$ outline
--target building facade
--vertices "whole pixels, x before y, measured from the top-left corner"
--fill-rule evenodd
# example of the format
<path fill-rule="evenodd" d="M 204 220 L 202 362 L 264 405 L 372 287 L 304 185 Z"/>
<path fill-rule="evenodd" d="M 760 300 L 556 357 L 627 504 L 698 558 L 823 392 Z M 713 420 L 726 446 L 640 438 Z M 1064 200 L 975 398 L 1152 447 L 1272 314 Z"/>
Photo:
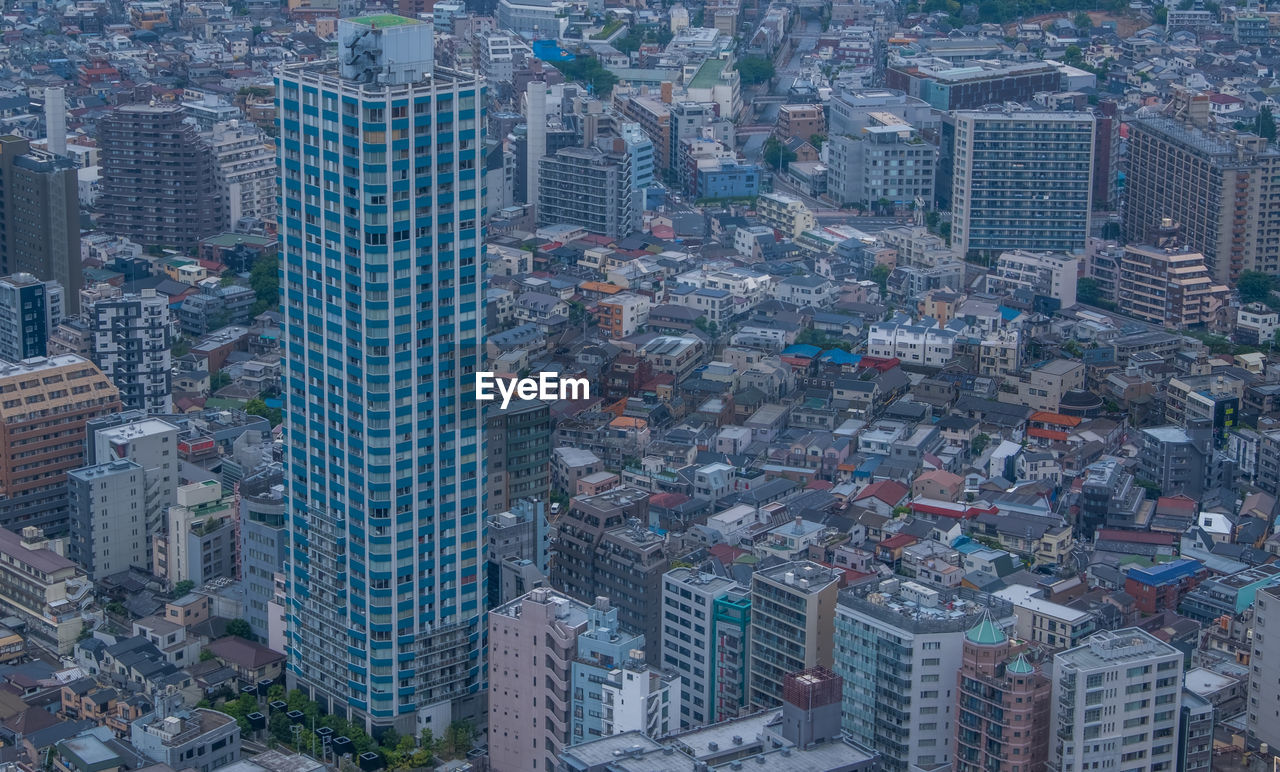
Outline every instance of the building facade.
<path fill-rule="evenodd" d="M 1124 247 L 1119 266 L 1118 293 L 1127 312 L 1151 323 L 1172 329 L 1202 328 L 1214 320 L 1216 312 L 1228 301 L 1230 289 L 1213 278 L 1203 255 L 1173 246 L 1157 246 L 1138 244 L 1129 244 Z"/>
<path fill-rule="evenodd" d="M 154 414 L 172 413 L 172 372 L 171 353 L 174 330 L 168 300 L 153 289 L 145 289 L 138 295 L 129 295 L 97 301 L 88 309 L 89 325 L 93 335 L 92 353 L 94 361 L 120 389 L 121 401 L 126 409 L 135 409 Z"/>
<path fill-rule="evenodd" d="M 332 712 L 413 735 L 427 727 L 439 732 L 456 718 L 477 714 L 484 687 L 485 509 L 483 420 L 468 373 L 481 365 L 484 325 L 480 260 L 484 191 L 478 168 L 484 128 L 484 87 L 476 75 L 434 67 L 432 28 L 415 20 L 387 15 L 339 20 L 340 60 L 286 66 L 278 76 L 277 93 L 281 133 L 281 238 L 287 510 L 292 550 L 287 561 L 289 684 L 303 689 Z M 355 213 L 342 206 L 342 195 L 361 202 Z M 353 140 L 359 156 L 343 152 Z"/>
<path fill-rule="evenodd" d="M 831 668 L 833 664 L 833 622 L 840 579 L 836 570 L 808 561 L 800 561 L 778 565 L 755 573 L 752 577 L 748 704 L 759 708 L 775 706 L 782 703 L 784 679 L 788 674 L 815 667 Z"/>
<path fill-rule="evenodd" d="M 1182 688 L 1183 652 L 1136 627 L 1094 634 L 1081 645 L 1055 655 L 1053 663 L 1053 691 L 1051 705 L 1050 768 L 1058 772 L 1084 772 L 1097 766 L 1104 769 L 1173 770 L 1178 757 L 1179 701 Z"/>
<path fill-rule="evenodd" d="M 218 170 L 213 152 L 201 137 L 195 124 L 186 122 L 186 113 L 181 105 L 128 105 L 114 109 L 99 123 L 99 142 L 101 149 L 101 189 L 95 203 L 102 215 L 101 224 L 106 232 L 127 237 L 140 244 L 194 249 L 200 240 L 227 230 L 226 209 L 219 195 Z"/>
<path fill-rule="evenodd" d="M 1006 633 L 988 617 L 964 634 L 960 671 L 957 675 L 956 741 L 954 763 L 955 772 L 1044 772 L 1047 759 L 1051 688 L 1051 680 L 1022 653 L 1012 654 L 1012 642 Z"/>
<path fill-rule="evenodd" d="M 1091 203 L 1094 130 L 1094 117 L 1090 113 L 1050 112 L 993 109 L 956 112 L 952 200 L 953 221 L 952 244 L 957 254 L 993 258 L 1003 251 L 1018 249 L 1083 253 L 1086 244 Z"/>
<path fill-rule="evenodd" d="M 627 235 L 636 229 L 638 216 L 632 189 L 631 157 L 626 150 L 624 139 L 603 139 L 611 148 L 607 151 L 595 146 L 564 148 L 543 157 L 537 162 L 539 171 L 537 212 L 539 225 L 571 224 L 580 226 L 592 233 L 617 238 Z"/>
<path fill-rule="evenodd" d="M 664 574 L 662 594 L 663 621 L 662 638 L 662 666 L 678 674 L 683 692 L 680 708 L 680 724 L 686 727 L 707 725 L 736 716 L 744 701 L 745 689 L 740 677 L 745 675 L 745 633 L 749 620 L 750 596 L 748 591 L 732 579 L 681 567 Z M 730 613 L 736 602 L 745 605 L 744 619 Z"/>
<path fill-rule="evenodd" d="M 511 403 L 507 410 L 490 410 L 486 420 L 488 509 L 492 512 L 504 512 L 512 508 L 517 501 L 528 499 L 546 502 L 549 498 L 552 425 L 549 403 L 532 400 Z"/>
<path fill-rule="evenodd" d="M 80 210 L 77 166 L 72 159 L 31 148 L 28 140 L 12 135 L 0 137 L 0 221 L 4 225 L 0 238 L 0 275 L 28 273 L 42 280 L 57 282 L 67 294 L 66 300 L 70 312 L 79 311 L 79 292 L 83 285 L 80 239 Z"/>
<path fill-rule="evenodd" d="M 43 357 L 49 353 L 49 337 L 65 316 L 65 297 L 61 285 L 54 281 L 43 281 L 28 273 L 19 273 L 0 279 L 0 359 L 15 362 L 34 357 Z"/>
<path fill-rule="evenodd" d="M 143 469 L 136 463 L 126 458 L 70 471 L 67 477 L 69 504 L 71 512 L 67 556 L 84 569 L 90 578 L 95 581 L 132 568 L 150 570 L 149 535 L 146 529 L 145 497 L 146 483 Z"/>

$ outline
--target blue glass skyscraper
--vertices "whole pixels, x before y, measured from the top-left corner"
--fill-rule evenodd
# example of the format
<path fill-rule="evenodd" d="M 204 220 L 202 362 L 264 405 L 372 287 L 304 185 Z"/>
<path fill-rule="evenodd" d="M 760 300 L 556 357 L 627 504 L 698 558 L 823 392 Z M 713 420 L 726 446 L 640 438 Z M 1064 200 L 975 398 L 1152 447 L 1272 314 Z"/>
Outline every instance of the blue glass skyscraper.
<path fill-rule="evenodd" d="M 429 727 L 439 735 L 451 720 L 479 714 L 484 685 L 485 523 L 483 419 L 473 389 L 483 338 L 483 284 L 479 263 L 484 194 L 477 158 L 482 145 L 484 87 L 477 76 L 434 66 L 431 26 L 411 19 L 381 14 L 339 21 L 339 60 L 288 65 L 276 77 L 280 144 L 280 226 L 285 400 L 286 488 L 289 533 L 287 630 L 288 680 L 340 715 L 406 734 Z"/>

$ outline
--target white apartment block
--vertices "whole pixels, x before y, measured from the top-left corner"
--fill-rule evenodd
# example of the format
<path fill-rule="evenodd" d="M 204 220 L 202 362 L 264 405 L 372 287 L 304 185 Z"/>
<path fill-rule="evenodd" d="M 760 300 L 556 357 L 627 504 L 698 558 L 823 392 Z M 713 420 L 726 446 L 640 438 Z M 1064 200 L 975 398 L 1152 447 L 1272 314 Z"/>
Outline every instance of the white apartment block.
<path fill-rule="evenodd" d="M 957 334 L 954 330 L 939 326 L 933 318 L 926 317 L 914 323 L 906 314 L 898 313 L 892 319 L 871 325 L 868 333 L 867 350 L 868 355 L 878 357 L 897 357 L 904 365 L 936 368 L 944 367 L 952 358 Z"/>
<path fill-rule="evenodd" d="M 1063 309 L 1076 304 L 1076 289 L 1080 268 L 1080 259 L 1062 253 L 1036 252 L 1018 249 L 1001 253 L 987 281 L 988 292 L 999 292 L 1022 289 L 1059 300 Z"/>

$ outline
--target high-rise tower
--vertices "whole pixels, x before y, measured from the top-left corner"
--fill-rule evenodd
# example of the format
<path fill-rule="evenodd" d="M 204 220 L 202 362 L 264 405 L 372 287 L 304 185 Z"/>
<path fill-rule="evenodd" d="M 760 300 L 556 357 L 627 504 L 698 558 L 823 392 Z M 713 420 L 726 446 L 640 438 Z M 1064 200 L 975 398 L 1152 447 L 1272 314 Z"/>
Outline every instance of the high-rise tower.
<path fill-rule="evenodd" d="M 473 392 L 483 337 L 483 288 L 478 257 L 485 194 L 477 157 L 482 146 L 484 86 L 476 75 L 434 67 L 431 26 L 391 14 L 340 20 L 338 60 L 285 66 L 278 75 L 281 169 L 280 223 L 284 328 L 286 495 L 291 546 L 287 563 L 289 680 L 338 714 L 416 735 L 422 727 L 439 733 L 456 717 L 479 716 L 484 687 L 485 521 L 483 420 Z"/>

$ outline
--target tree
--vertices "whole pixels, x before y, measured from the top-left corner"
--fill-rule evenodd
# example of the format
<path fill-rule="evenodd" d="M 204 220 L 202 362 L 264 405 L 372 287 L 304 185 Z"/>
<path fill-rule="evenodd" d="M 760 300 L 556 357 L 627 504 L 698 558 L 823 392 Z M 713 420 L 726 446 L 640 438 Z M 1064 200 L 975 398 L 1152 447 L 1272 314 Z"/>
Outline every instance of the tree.
<path fill-rule="evenodd" d="M 192 580 L 180 580 L 173 585 L 172 596 L 175 598 L 181 598 L 190 592 L 194 588 L 195 584 Z"/>
<path fill-rule="evenodd" d="M 205 662 L 213 660 L 217 657 L 208 649 L 202 649 L 199 656 L 199 662 Z"/>
<path fill-rule="evenodd" d="M 279 425 L 282 421 L 282 409 L 269 407 L 262 398 L 258 397 L 253 399 L 246 403 L 244 410 L 247 414 L 266 418 L 273 427 Z"/>
<path fill-rule="evenodd" d="M 1091 17 L 1084 11 L 1078 11 L 1074 18 L 1074 25 L 1076 29 L 1084 32 L 1088 32 L 1092 30 L 1093 24 Z"/>
<path fill-rule="evenodd" d="M 1066 64 L 1074 66 L 1083 62 L 1083 53 L 1079 46 L 1069 44 L 1066 48 L 1062 57 L 1062 61 Z"/>
<path fill-rule="evenodd" d="M 770 136 L 763 145 L 762 153 L 764 161 L 777 171 L 784 171 L 790 163 L 795 161 L 797 157 L 795 152 L 786 147 L 775 137 Z"/>
<path fill-rule="evenodd" d="M 742 85 L 753 85 L 766 82 L 772 79 L 776 73 L 773 61 L 765 57 L 755 56 L 747 56 L 738 61 L 737 67 Z"/>
<path fill-rule="evenodd" d="M 891 269 L 886 265 L 882 264 L 878 264 L 871 270 L 871 279 L 879 285 L 882 299 L 887 295 L 887 281 L 891 273 Z"/>
<path fill-rule="evenodd" d="M 826 140 L 826 136 L 821 134 L 815 134 L 810 136 L 809 141 L 812 146 L 818 151 L 820 152 Z"/>
<path fill-rule="evenodd" d="M 224 387 L 230 384 L 232 380 L 229 374 L 224 371 L 219 371 L 210 376 L 210 391 L 215 392 Z"/>
<path fill-rule="evenodd" d="M 1237 287 L 1242 302 L 1246 303 L 1261 302 L 1267 299 L 1274 287 L 1274 276 L 1258 271 L 1243 271 L 1237 281 Z"/>
<path fill-rule="evenodd" d="M 990 443 L 991 439 L 988 434 L 982 433 L 974 437 L 974 438 L 971 442 L 971 449 L 974 456 L 980 455 Z"/>
<path fill-rule="evenodd" d="M 229 636 L 234 636 L 253 641 L 254 637 L 251 626 L 247 620 L 237 618 L 229 621 L 226 627 L 226 634 Z"/>
<path fill-rule="evenodd" d="M 718 333 L 717 325 L 713 322 L 711 322 L 704 316 L 699 316 L 694 323 L 695 327 L 714 339 Z"/>
<path fill-rule="evenodd" d="M 571 60 L 551 63 L 569 79 L 578 81 L 588 85 L 595 96 L 607 100 L 614 86 L 618 81 L 618 77 L 607 69 L 602 66 L 596 57 L 579 55 Z"/>
<path fill-rule="evenodd" d="M 255 292 L 256 301 L 252 312 L 255 316 L 267 310 L 273 310 L 279 307 L 279 259 L 277 253 L 270 253 L 259 257 L 253 264 L 250 271 L 249 287 Z"/>
<path fill-rule="evenodd" d="M 1263 106 L 1260 111 L 1255 121 L 1255 133 L 1268 140 L 1275 140 L 1277 136 L 1277 129 L 1275 119 L 1269 106 Z"/>

